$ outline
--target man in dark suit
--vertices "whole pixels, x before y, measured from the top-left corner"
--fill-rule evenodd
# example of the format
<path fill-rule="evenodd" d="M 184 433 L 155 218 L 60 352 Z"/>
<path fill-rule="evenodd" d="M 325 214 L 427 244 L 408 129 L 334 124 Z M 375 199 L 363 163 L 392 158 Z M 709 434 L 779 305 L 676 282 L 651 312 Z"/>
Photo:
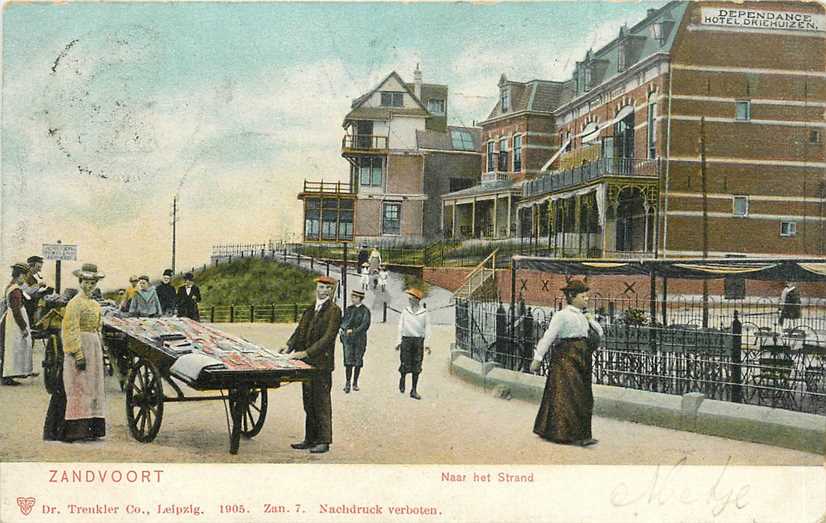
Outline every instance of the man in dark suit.
<path fill-rule="evenodd" d="M 189 272 L 184 275 L 184 285 L 178 288 L 177 293 L 177 311 L 179 317 L 186 317 L 200 322 L 198 304 L 201 300 L 201 294 L 198 286 L 194 285 L 194 275 Z"/>
<path fill-rule="evenodd" d="M 290 445 L 295 449 L 309 449 L 311 453 L 323 453 L 328 451 L 332 440 L 331 390 L 336 338 L 341 322 L 341 311 L 331 298 L 336 282 L 333 278 L 322 276 L 316 279 L 316 303 L 305 310 L 294 333 L 287 342 L 287 347 L 281 349 L 281 353 L 291 353 L 292 358 L 303 360 L 319 370 L 313 379 L 302 384 L 303 402 L 306 418 L 304 440 Z"/>
<path fill-rule="evenodd" d="M 174 316 L 176 312 L 176 292 L 175 288 L 171 283 L 173 273 L 171 269 L 167 269 L 163 271 L 162 282 L 156 286 L 156 292 L 161 305 L 162 313 L 163 316 Z"/>

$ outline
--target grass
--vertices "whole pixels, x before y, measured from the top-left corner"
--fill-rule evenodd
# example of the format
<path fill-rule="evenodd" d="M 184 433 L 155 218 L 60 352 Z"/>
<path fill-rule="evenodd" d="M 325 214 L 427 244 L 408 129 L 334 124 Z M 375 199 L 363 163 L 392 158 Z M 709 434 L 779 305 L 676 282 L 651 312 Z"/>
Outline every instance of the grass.
<path fill-rule="evenodd" d="M 430 293 L 431 285 L 420 278 L 413 275 L 403 274 L 405 290 L 406 289 L 413 287 L 420 289 L 423 293 L 425 297 Z"/>
<path fill-rule="evenodd" d="M 300 268 L 258 258 L 247 258 L 220 264 L 195 273 L 195 283 L 201 289 L 202 305 L 257 304 L 263 305 L 275 303 L 310 303 L 314 301 L 315 274 Z M 177 287 L 184 283 L 177 277 L 172 283 Z"/>

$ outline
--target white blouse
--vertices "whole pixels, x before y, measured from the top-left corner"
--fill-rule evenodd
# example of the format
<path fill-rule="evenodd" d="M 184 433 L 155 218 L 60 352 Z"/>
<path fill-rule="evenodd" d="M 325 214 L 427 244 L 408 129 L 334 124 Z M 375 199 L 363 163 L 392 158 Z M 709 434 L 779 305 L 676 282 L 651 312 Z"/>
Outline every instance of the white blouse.
<path fill-rule="evenodd" d="M 572 305 L 568 305 L 567 307 L 555 313 L 552 318 L 547 329 L 537 345 L 534 354 L 534 361 L 542 361 L 545 355 L 555 341 L 570 338 L 587 338 L 589 330 L 589 321 L 601 337 L 603 336 L 603 330 L 600 324 L 594 320 L 590 320 L 584 315 L 582 311 Z"/>
<path fill-rule="evenodd" d="M 402 337 L 413 337 L 424 338 L 425 343 L 431 338 L 431 326 L 427 309 L 420 306 L 414 313 L 409 306 L 403 309 L 401 315 L 399 323 L 397 340 L 400 344 Z"/>

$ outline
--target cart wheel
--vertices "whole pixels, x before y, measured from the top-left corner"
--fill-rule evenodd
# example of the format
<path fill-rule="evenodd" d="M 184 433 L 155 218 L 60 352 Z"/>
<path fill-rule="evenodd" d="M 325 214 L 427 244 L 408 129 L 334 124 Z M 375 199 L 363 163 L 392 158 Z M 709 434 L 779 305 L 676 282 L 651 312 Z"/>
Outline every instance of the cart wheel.
<path fill-rule="evenodd" d="M 155 365 L 140 358 L 130 370 L 126 386 L 126 414 L 130 432 L 135 439 L 141 442 L 151 442 L 158 435 L 163 415 L 163 390 L 160 373 Z"/>
<path fill-rule="evenodd" d="M 247 438 L 252 438 L 260 432 L 265 422 L 267 410 L 267 388 L 254 388 L 249 390 L 248 400 L 245 406 L 241 405 L 241 435 Z M 234 409 L 236 401 L 230 398 L 230 409 Z"/>

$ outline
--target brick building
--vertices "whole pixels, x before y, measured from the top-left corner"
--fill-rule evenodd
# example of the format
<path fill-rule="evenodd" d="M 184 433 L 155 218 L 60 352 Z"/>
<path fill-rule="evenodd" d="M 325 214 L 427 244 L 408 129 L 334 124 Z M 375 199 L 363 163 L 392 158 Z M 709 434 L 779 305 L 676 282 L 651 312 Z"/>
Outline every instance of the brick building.
<path fill-rule="evenodd" d="M 708 255 L 826 255 L 826 232 L 823 228 L 826 198 L 826 163 L 823 135 L 826 117 L 826 16 L 820 4 L 789 2 L 670 2 L 632 27 L 620 27 L 616 38 L 604 47 L 587 53 L 561 88 L 560 103 L 552 109 L 556 150 L 545 162 L 542 175 L 522 183 L 519 207 L 520 234 L 559 255 L 622 256 L 697 256 L 703 253 L 703 225 L 708 225 Z M 701 137 L 704 145 L 704 162 L 700 152 Z M 703 215 L 704 193 L 708 208 Z"/>
<path fill-rule="evenodd" d="M 345 130 L 341 150 L 350 167 L 349 182 L 329 183 L 305 182 L 304 191 L 297 196 L 304 201 L 304 241 L 320 241 L 370 243 L 400 242 L 417 243 L 441 237 L 440 196 L 447 192 L 470 186 L 477 180 L 481 156 L 479 152 L 479 129 L 448 126 L 448 86 L 423 83 L 421 71 L 416 67 L 413 83 L 405 83 L 395 70 L 373 89 L 353 101 L 350 112 L 345 116 L 343 126 Z"/>

